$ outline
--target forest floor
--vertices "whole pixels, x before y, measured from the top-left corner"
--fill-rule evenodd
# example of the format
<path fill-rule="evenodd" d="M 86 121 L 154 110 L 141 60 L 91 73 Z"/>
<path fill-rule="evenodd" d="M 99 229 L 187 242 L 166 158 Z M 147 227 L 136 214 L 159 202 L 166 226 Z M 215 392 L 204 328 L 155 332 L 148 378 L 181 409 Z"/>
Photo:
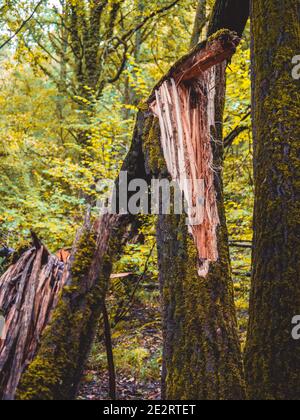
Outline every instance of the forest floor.
<path fill-rule="evenodd" d="M 162 347 L 161 324 L 158 301 L 147 306 L 139 302 L 136 303 L 129 316 L 121 323 L 117 327 L 112 333 L 117 379 L 117 400 L 159 400 L 161 392 L 160 375 L 161 377 L 161 357 Z M 109 400 L 109 376 L 107 370 L 106 356 L 104 344 L 101 341 L 97 340 L 92 351 L 79 394 L 79 399 L 84 400 Z"/>
<path fill-rule="evenodd" d="M 162 338 L 159 288 L 157 280 L 153 280 L 152 287 L 148 292 L 144 283 L 135 297 L 133 306 L 127 316 L 112 329 L 112 335 L 114 359 L 116 367 L 117 385 L 117 400 L 159 400 L 161 393 Z M 107 369 L 107 357 L 103 337 L 98 337 L 94 345 L 80 389 L 79 400 L 110 400 L 109 393 L 109 377 Z M 240 340 L 243 349 L 245 344 L 248 318 L 250 280 L 246 273 L 250 271 L 251 251 L 239 250 L 232 252 L 233 273 L 240 272 L 241 276 L 233 276 Z M 112 294 L 108 301 L 109 311 L 113 320 L 116 315 L 116 308 L 120 307 L 127 308 L 126 300 L 116 301 Z"/>

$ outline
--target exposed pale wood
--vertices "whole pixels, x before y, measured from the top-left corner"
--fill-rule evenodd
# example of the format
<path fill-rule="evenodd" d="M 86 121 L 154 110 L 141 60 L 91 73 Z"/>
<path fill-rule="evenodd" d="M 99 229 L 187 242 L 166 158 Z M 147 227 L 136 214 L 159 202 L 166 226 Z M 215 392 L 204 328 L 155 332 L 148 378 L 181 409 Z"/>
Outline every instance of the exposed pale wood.
<path fill-rule="evenodd" d="M 161 130 L 161 142 L 167 167 L 173 180 L 177 181 L 188 204 L 187 212 L 190 232 L 193 236 L 199 254 L 199 276 L 206 276 L 209 270 L 209 263 L 218 261 L 217 230 L 220 222 L 218 213 L 216 193 L 215 189 L 212 144 L 214 140 L 212 134 L 215 130 L 215 66 L 220 64 L 226 66 L 226 59 L 232 55 L 239 40 L 234 34 L 226 33 L 197 49 L 170 71 L 169 75 L 159 84 L 150 99 L 149 106 L 152 112 L 158 117 Z"/>
<path fill-rule="evenodd" d="M 40 337 L 51 316 L 51 311 L 56 305 L 59 294 L 64 284 L 62 273 L 65 265 L 56 257 L 50 255 L 44 246 L 35 238 L 36 247 L 25 252 L 20 258 L 0 279 L 0 309 L 4 316 L 4 325 L 0 341 L 0 399 L 13 399 L 17 387 L 22 373 L 33 358 L 39 345 Z"/>

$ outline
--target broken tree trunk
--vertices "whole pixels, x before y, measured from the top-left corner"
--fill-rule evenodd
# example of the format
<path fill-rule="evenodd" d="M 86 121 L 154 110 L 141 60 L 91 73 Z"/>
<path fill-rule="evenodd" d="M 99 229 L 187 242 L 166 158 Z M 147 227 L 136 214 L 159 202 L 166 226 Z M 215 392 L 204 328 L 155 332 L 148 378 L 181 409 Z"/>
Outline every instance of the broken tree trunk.
<path fill-rule="evenodd" d="M 56 306 L 60 292 L 64 284 L 63 270 L 65 265 L 57 258 L 51 255 L 43 245 L 36 240 L 35 247 L 24 253 L 16 263 L 10 267 L 0 280 L 0 308 L 5 321 L 0 339 L 0 399 L 12 399 L 14 395 L 22 373 L 27 365 L 34 359 L 39 343 L 39 339 L 44 328 L 48 323 L 52 309 Z"/>
<path fill-rule="evenodd" d="M 42 336 L 40 345 L 35 357 L 21 377 L 17 393 L 17 398 L 23 400 L 73 400 L 76 396 L 82 375 L 95 335 L 99 319 L 103 309 L 104 298 L 108 287 L 114 261 L 116 261 L 128 239 L 129 227 L 133 220 L 133 216 L 125 214 L 105 214 L 92 227 L 87 224 L 80 232 L 68 263 L 64 271 L 66 277 L 65 286 L 49 323 Z M 131 148 L 123 164 L 122 171 L 128 171 L 128 182 L 135 178 L 146 178 L 141 144 L 145 117 L 141 113 L 137 119 Z"/>
<path fill-rule="evenodd" d="M 225 63 L 215 66 L 215 115 L 211 133 L 214 140 L 212 144 L 214 170 L 214 185 L 217 196 L 217 201 L 220 224 L 217 231 L 218 261 L 211 264 L 207 278 L 199 278 L 195 272 L 195 268 L 199 255 L 188 233 L 184 218 L 177 216 L 160 216 L 158 226 L 158 247 L 161 289 L 163 305 L 164 344 L 163 361 L 163 398 L 171 400 L 180 399 L 210 400 L 237 399 L 245 399 L 245 388 L 241 352 L 237 332 L 237 325 L 233 293 L 233 285 L 231 277 L 228 238 L 225 215 L 222 182 L 223 151 L 222 126 L 225 95 Z M 216 2 L 211 21 L 209 35 L 223 28 L 229 28 L 237 31 L 241 36 L 248 18 L 249 1 L 221 0 Z M 241 14 L 236 12 L 241 9 Z M 230 13 L 233 9 L 235 13 Z"/>

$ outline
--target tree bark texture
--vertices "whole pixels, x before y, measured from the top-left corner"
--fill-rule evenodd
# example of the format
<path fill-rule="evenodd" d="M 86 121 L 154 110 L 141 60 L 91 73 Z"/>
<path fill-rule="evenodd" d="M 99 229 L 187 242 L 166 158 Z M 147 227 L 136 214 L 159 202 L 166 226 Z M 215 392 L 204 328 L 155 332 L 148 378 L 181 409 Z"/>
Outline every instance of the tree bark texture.
<path fill-rule="evenodd" d="M 219 259 L 216 264 L 212 264 L 207 279 L 201 278 L 194 272 L 197 261 L 197 253 L 188 232 L 183 218 L 176 216 L 159 216 L 157 234 L 159 257 L 160 278 L 163 306 L 164 359 L 162 380 L 163 398 L 171 400 L 176 399 L 217 400 L 241 400 L 245 398 L 245 385 L 241 353 L 238 335 L 231 273 L 227 230 L 224 205 L 222 179 L 223 153 L 223 118 L 225 95 L 225 63 L 217 65 L 216 98 L 216 111 L 215 126 L 212 130 L 214 157 L 214 167 L 220 168 L 215 174 L 215 186 L 217 193 L 219 214 L 221 223 L 218 232 L 218 245 Z M 223 28 L 234 30 L 241 36 L 249 16 L 249 2 L 223 1 L 216 1 L 208 31 L 209 37 Z M 239 10 L 238 16 L 235 10 Z"/>
<path fill-rule="evenodd" d="M 300 165 L 299 81 L 292 78 L 292 58 L 299 53 L 300 37 L 300 6 L 298 0 L 288 0 L 284 2 L 261 0 L 253 0 L 251 4 L 252 34 L 253 131 L 254 141 L 255 203 L 253 261 L 253 273 L 250 310 L 250 319 L 246 352 L 246 373 L 250 398 L 261 400 L 300 400 L 300 353 L 299 342 L 292 340 L 292 318 L 300 312 Z"/>

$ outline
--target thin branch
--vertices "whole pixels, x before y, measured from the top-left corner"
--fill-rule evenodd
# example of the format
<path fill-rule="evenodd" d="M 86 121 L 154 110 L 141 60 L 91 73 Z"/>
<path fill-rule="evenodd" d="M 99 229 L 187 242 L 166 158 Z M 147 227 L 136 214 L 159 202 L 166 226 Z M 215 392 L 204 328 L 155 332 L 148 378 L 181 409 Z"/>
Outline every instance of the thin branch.
<path fill-rule="evenodd" d="M 243 132 L 249 129 L 249 127 L 245 125 L 238 125 L 224 140 L 224 147 L 226 148 L 231 147 L 235 139 Z M 251 111 L 249 111 L 241 120 L 241 122 L 245 121 L 251 114 Z"/>
<path fill-rule="evenodd" d="M 249 129 L 249 127 L 247 126 L 237 126 L 224 140 L 224 147 L 227 148 L 231 147 L 235 139 L 243 132 Z"/>
<path fill-rule="evenodd" d="M 142 275 L 139 277 L 136 283 L 135 287 L 131 296 L 128 302 L 127 308 L 117 317 L 113 326 L 114 328 L 118 325 L 120 321 L 122 321 L 131 310 L 134 304 L 134 298 L 139 287 L 139 286 L 144 279 L 148 271 L 149 263 L 155 248 L 156 244 L 157 243 L 154 243 L 147 258 Z"/>
<path fill-rule="evenodd" d="M 143 28 L 147 22 L 158 15 L 168 11 L 173 8 L 176 4 L 178 4 L 180 0 L 175 0 L 170 4 L 158 10 L 153 12 L 148 16 L 138 25 L 134 28 L 132 29 L 122 36 L 122 41 L 124 41 L 126 40 L 135 33 L 139 30 Z"/>
<path fill-rule="evenodd" d="M 118 43 L 113 47 L 112 51 L 114 51 L 123 43 L 127 41 L 133 35 L 138 31 L 144 27 L 148 21 L 161 14 L 166 12 L 171 9 L 177 4 L 181 1 L 179 0 L 175 0 L 170 4 L 156 11 L 153 11 L 149 16 L 145 17 L 141 23 L 134 28 L 133 28 L 128 31 L 120 38 Z M 112 39 L 114 40 L 115 39 L 119 40 L 116 37 Z"/>
<path fill-rule="evenodd" d="M 15 33 L 1 45 L 0 46 L 0 50 L 2 49 L 8 44 L 20 33 L 30 20 L 31 20 L 38 9 L 44 1 L 45 0 L 40 0 L 29 17 L 25 20 L 22 23 Z"/>
<path fill-rule="evenodd" d="M 243 243 L 235 243 L 229 242 L 229 246 L 233 248 L 251 249 L 253 248 L 252 245 Z"/>

